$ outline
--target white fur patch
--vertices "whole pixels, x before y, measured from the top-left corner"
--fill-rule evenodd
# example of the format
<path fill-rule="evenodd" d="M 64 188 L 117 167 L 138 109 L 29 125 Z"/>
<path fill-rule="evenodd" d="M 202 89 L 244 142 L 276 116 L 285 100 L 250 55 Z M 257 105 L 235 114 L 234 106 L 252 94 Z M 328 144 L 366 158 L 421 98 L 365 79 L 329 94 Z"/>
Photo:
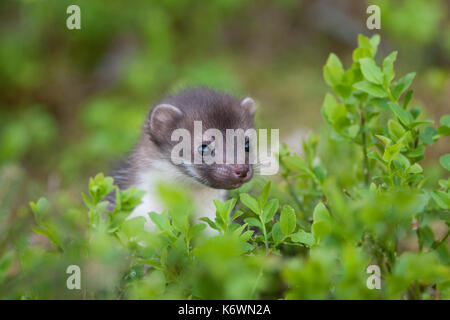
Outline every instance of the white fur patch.
<path fill-rule="evenodd" d="M 149 231 L 155 230 L 155 226 L 149 217 L 148 213 L 152 211 L 159 213 L 166 211 L 164 205 L 159 198 L 157 194 L 157 187 L 159 183 L 170 181 L 177 182 L 185 185 L 191 191 L 193 198 L 193 203 L 196 210 L 196 218 L 207 217 L 214 221 L 216 210 L 212 200 L 225 200 L 226 190 L 214 189 L 204 186 L 183 174 L 176 169 L 170 164 L 164 161 L 155 161 L 151 163 L 153 167 L 139 174 L 135 187 L 146 192 L 142 199 L 142 203 L 136 207 L 127 219 L 141 216 L 146 218 L 145 229 Z M 191 168 L 190 173 L 195 174 Z M 211 233 L 212 229 L 207 232 Z"/>

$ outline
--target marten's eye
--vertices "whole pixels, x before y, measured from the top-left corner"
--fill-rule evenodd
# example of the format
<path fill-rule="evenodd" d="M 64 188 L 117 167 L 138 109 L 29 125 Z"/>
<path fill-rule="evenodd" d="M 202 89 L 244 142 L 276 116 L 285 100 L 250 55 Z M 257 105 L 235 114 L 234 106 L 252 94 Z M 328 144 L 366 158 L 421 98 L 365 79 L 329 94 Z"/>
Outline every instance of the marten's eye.
<path fill-rule="evenodd" d="M 211 150 L 208 145 L 204 144 L 200 146 L 199 145 L 198 151 L 203 157 L 205 156 L 209 156 L 211 154 Z"/>
<path fill-rule="evenodd" d="M 250 141 L 246 140 L 245 145 L 245 151 L 248 152 L 249 152 L 249 147 L 250 149 L 249 143 L 249 142 Z"/>

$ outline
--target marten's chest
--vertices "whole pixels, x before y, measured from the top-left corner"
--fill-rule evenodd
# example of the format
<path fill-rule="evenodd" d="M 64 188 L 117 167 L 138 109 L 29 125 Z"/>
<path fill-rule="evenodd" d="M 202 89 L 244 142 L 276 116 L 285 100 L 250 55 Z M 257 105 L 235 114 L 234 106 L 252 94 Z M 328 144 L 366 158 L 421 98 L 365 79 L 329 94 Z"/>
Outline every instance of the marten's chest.
<path fill-rule="evenodd" d="M 134 187 L 145 191 L 145 194 L 142 199 L 142 203 L 135 208 L 129 217 L 130 218 L 141 216 L 146 219 L 146 229 L 150 231 L 154 230 L 155 226 L 147 214 L 152 211 L 158 213 L 164 212 L 166 208 L 158 194 L 158 186 L 162 183 L 167 183 L 171 181 L 177 181 L 178 184 L 185 185 L 187 191 L 192 198 L 194 209 L 195 207 L 195 219 L 203 217 L 207 217 L 214 221 L 216 209 L 212 200 L 219 200 L 224 201 L 226 197 L 226 190 L 213 189 L 205 186 L 192 185 L 188 182 L 182 183 L 180 177 L 168 177 L 166 171 L 164 174 L 160 171 L 155 169 L 151 169 L 140 173 L 136 180 Z"/>

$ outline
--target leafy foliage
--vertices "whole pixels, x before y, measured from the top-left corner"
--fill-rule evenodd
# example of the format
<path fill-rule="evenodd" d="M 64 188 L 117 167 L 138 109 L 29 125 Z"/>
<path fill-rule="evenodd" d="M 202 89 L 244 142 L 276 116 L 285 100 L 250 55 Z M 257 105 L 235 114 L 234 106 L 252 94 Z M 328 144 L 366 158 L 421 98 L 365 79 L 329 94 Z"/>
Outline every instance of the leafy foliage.
<path fill-rule="evenodd" d="M 194 211 L 188 192 L 175 186 L 160 185 L 159 194 L 169 210 L 160 213 L 150 212 L 148 218 L 155 224 L 155 230 L 148 232 L 146 219 L 142 217 L 127 219 L 144 194 L 134 188 L 120 192 L 112 179 L 99 174 L 90 180 L 88 194 L 83 196 L 85 208 L 72 208 L 63 217 L 53 214 L 53 205 L 45 199 L 29 204 L 36 220 L 32 227 L 41 242 L 30 243 L 25 237 L 14 238 L 14 249 L 8 250 L 0 256 L 0 295 L 14 298 L 128 298 L 151 299 L 183 298 L 192 299 L 251 299 L 256 298 L 283 299 L 450 299 L 450 256 L 448 250 L 450 191 L 450 179 L 440 179 L 437 186 L 427 184 L 427 174 L 419 162 L 424 159 L 426 148 L 450 133 L 449 115 L 443 116 L 437 129 L 432 121 L 425 119 L 418 107 L 410 107 L 414 92 L 410 89 L 415 73 L 397 78 L 393 67 L 398 54 L 394 51 L 378 65 L 375 59 L 380 38 L 360 36 L 350 68 L 346 70 L 336 54 L 330 55 L 322 72 L 333 93 L 326 93 L 321 114 L 330 128 L 321 138 L 311 133 L 303 142 L 303 156 L 297 155 L 284 146 L 280 150 L 281 174 L 258 189 L 237 190 L 227 202 L 215 201 L 216 215 L 214 221 L 205 217 L 193 222 Z M 72 291 L 65 289 L 65 267 L 76 263 L 83 270 L 82 290 Z M 382 282 L 381 290 L 371 290 L 366 285 L 368 265 L 380 266 Z M 115 193 L 116 207 L 108 212 L 104 196 Z M 440 157 L 440 165 L 450 171 L 449 154 Z M 207 234 L 205 227 L 214 230 L 215 235 Z M 277 196 L 286 193 L 290 198 Z"/>

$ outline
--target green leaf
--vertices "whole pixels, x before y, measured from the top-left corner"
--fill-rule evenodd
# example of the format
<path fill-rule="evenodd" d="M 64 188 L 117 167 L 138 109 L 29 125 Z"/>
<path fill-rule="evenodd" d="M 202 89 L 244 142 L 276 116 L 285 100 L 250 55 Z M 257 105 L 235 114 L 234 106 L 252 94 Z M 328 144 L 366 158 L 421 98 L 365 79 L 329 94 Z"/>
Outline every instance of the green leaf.
<path fill-rule="evenodd" d="M 440 163 L 442 166 L 443 167 L 449 171 L 450 171 L 450 154 L 447 154 L 440 157 Z"/>
<path fill-rule="evenodd" d="M 327 221 L 330 219 L 330 215 L 327 208 L 325 206 L 322 202 L 319 202 L 314 209 L 313 214 L 313 220 L 314 222 L 321 221 Z"/>
<path fill-rule="evenodd" d="M 283 234 L 287 236 L 293 233 L 296 227 L 296 215 L 294 209 L 288 205 L 284 205 L 282 211 L 281 210 L 280 223 L 280 227 Z"/>
<path fill-rule="evenodd" d="M 316 181 L 318 181 L 317 178 L 314 173 L 309 167 L 305 160 L 296 154 L 295 154 L 291 156 L 287 156 L 283 157 L 283 161 L 288 168 L 294 171 L 299 171 L 297 172 L 303 173 L 310 177 Z"/>
<path fill-rule="evenodd" d="M 412 107 L 409 111 L 415 120 L 416 119 L 417 119 L 421 112 L 422 112 L 422 108 L 419 106 L 416 106 Z M 406 109 L 405 105 L 404 107 L 403 105 L 403 109 Z M 412 91 L 411 89 L 410 91 Z M 406 100 L 406 97 L 405 98 Z M 434 121 L 433 122 L 434 124 Z"/>
<path fill-rule="evenodd" d="M 305 172 L 309 170 L 309 167 L 305 160 L 296 154 L 293 155 L 284 157 L 283 160 L 289 169 L 300 172 Z"/>
<path fill-rule="evenodd" d="M 215 225 L 220 229 L 218 230 L 221 230 L 225 232 L 226 229 L 227 231 L 227 223 L 224 222 L 221 217 L 216 215 L 215 219 L 214 220 Z"/>
<path fill-rule="evenodd" d="M 114 190 L 113 179 L 110 177 L 104 177 L 103 173 L 98 173 L 95 177 L 90 179 L 89 186 L 89 192 L 95 203 L 99 202 L 100 201 L 107 195 Z"/>
<path fill-rule="evenodd" d="M 382 111 L 390 112 L 390 109 L 388 105 L 389 100 L 386 98 L 372 98 L 371 100 L 370 98 L 369 104 L 381 110 Z"/>
<path fill-rule="evenodd" d="M 439 126 L 437 132 L 439 135 L 444 136 L 450 136 L 450 127 L 444 126 Z"/>
<path fill-rule="evenodd" d="M 399 140 L 403 135 L 405 133 L 405 129 L 396 121 L 391 119 L 388 122 L 388 128 L 390 137 L 395 141 Z"/>
<path fill-rule="evenodd" d="M 338 104 L 334 97 L 330 94 L 327 93 L 321 110 L 322 115 L 325 121 L 330 125 L 338 132 L 340 132 L 342 128 L 348 125 L 349 121 L 347 117 L 347 110 L 344 104 Z"/>
<path fill-rule="evenodd" d="M 313 223 L 311 229 L 317 243 L 319 243 L 320 239 L 321 239 L 330 232 L 331 228 L 330 221 L 330 216 L 328 211 L 324 204 L 321 202 L 316 205 L 316 206 L 313 212 Z"/>
<path fill-rule="evenodd" d="M 369 94 L 375 97 L 382 98 L 387 97 L 388 95 L 385 89 L 380 85 L 374 84 L 370 82 L 366 81 L 362 81 L 354 84 L 353 87 L 364 92 Z"/>
<path fill-rule="evenodd" d="M 356 82 L 361 81 L 363 80 L 363 76 L 360 69 L 358 62 L 360 58 L 364 58 L 362 56 L 355 60 L 354 59 L 355 62 L 349 69 L 345 71 L 342 81 L 341 85 L 344 86 L 350 86 L 349 90 L 353 91 L 352 84 Z M 339 95 L 339 85 L 333 87 L 333 88 Z M 342 90 L 346 91 L 349 89 L 344 89 Z"/>
<path fill-rule="evenodd" d="M 408 168 L 407 173 L 410 173 L 415 174 L 423 172 L 423 170 L 421 166 L 417 163 L 414 164 L 410 167 Z"/>
<path fill-rule="evenodd" d="M 450 191 L 448 192 L 447 193 L 439 190 L 433 190 L 435 191 L 431 192 L 431 195 L 433 199 L 439 207 L 446 210 L 450 208 Z"/>
<path fill-rule="evenodd" d="M 232 217 L 230 221 L 232 222 L 233 221 L 238 218 L 244 214 L 244 212 L 240 210 L 236 210 L 236 211 Z"/>
<path fill-rule="evenodd" d="M 273 225 L 271 233 L 272 234 L 272 238 L 276 244 L 280 243 L 281 242 L 285 239 L 285 237 L 281 231 L 280 224 L 280 222 L 277 222 Z"/>
<path fill-rule="evenodd" d="M 59 229 L 55 226 L 49 223 L 46 223 L 42 222 L 41 225 L 43 227 L 32 227 L 32 229 L 35 233 L 39 234 L 46 235 L 48 238 L 57 248 L 62 249 L 60 238 L 58 233 Z"/>
<path fill-rule="evenodd" d="M 380 36 L 377 34 L 376 34 L 372 36 L 369 41 L 371 45 L 372 49 L 372 53 L 373 57 L 376 55 L 379 44 L 381 40 Z"/>
<path fill-rule="evenodd" d="M 339 104 L 331 110 L 327 110 L 327 114 L 326 115 L 329 121 L 333 127 L 337 132 L 341 131 L 341 129 L 345 127 L 349 124 L 349 120 L 347 117 L 347 110 L 344 104 Z"/>
<path fill-rule="evenodd" d="M 392 144 L 392 140 L 387 137 L 380 135 L 374 135 L 380 140 L 381 140 L 386 147 L 391 145 Z"/>
<path fill-rule="evenodd" d="M 394 160 L 396 165 L 401 167 L 403 169 L 407 169 L 411 167 L 411 164 L 408 158 L 402 154 L 400 153 L 398 154 L 397 154 Z"/>
<path fill-rule="evenodd" d="M 240 197 L 241 202 L 253 212 L 259 216 L 261 213 L 260 207 L 259 206 L 257 200 L 248 194 L 246 193 L 242 193 L 241 192 Z"/>
<path fill-rule="evenodd" d="M 420 144 L 418 147 L 413 150 L 408 152 L 406 155 L 410 158 L 414 158 L 414 159 L 423 157 L 424 153 L 425 153 L 425 149 L 424 145 Z"/>
<path fill-rule="evenodd" d="M 377 152 L 373 151 L 372 151 L 367 154 L 367 155 L 369 159 L 372 159 L 377 160 L 383 163 L 385 163 L 385 161 L 381 158 Z"/>
<path fill-rule="evenodd" d="M 323 75 L 326 82 L 326 83 L 332 87 L 340 83 L 344 74 L 344 70 L 341 62 L 337 56 L 333 53 L 331 53 L 328 58 L 323 70 Z"/>
<path fill-rule="evenodd" d="M 408 90 L 406 94 L 405 95 L 403 102 L 403 106 L 402 104 L 403 109 L 407 109 L 408 106 L 412 98 L 412 96 L 414 92 L 414 90 Z"/>
<path fill-rule="evenodd" d="M 222 202 L 218 200 L 213 200 L 213 202 L 216 208 L 216 215 L 217 215 L 222 219 L 223 223 L 227 224 L 229 220 L 230 215 L 237 201 L 237 200 L 233 198 L 223 202 Z"/>
<path fill-rule="evenodd" d="M 296 242 L 305 244 L 309 246 L 311 246 L 315 244 L 315 239 L 313 234 L 312 233 L 308 233 L 302 230 L 299 231 L 291 235 L 290 238 L 293 242 Z"/>
<path fill-rule="evenodd" d="M 438 182 L 441 187 L 441 188 L 446 189 L 448 189 L 450 186 L 450 177 L 449 180 L 440 179 Z"/>
<path fill-rule="evenodd" d="M 432 120 L 425 120 L 421 121 L 415 121 L 408 126 L 408 127 L 412 129 L 413 128 L 427 125 L 434 124 L 434 121 Z M 414 119 L 414 116 L 411 111 L 413 110 L 410 110 L 410 112 Z"/>
<path fill-rule="evenodd" d="M 400 79 L 396 82 L 395 82 L 392 90 L 392 94 L 396 101 L 400 98 L 400 97 L 410 86 L 415 77 L 416 73 L 412 72 L 413 73 L 409 73 Z"/>
<path fill-rule="evenodd" d="M 440 122 L 441 126 L 438 127 L 437 133 L 442 136 L 450 136 L 450 115 L 445 115 L 440 118 Z"/>
<path fill-rule="evenodd" d="M 96 205 L 92 199 L 83 193 L 81 193 L 82 198 L 85 205 L 91 210 L 95 210 Z M 31 207 L 31 202 L 30 205 Z"/>
<path fill-rule="evenodd" d="M 259 195 L 257 199 L 259 206 L 259 208 L 264 208 L 264 207 L 266 203 L 270 192 L 271 186 L 271 181 L 268 181 L 267 183 L 260 194 Z"/>
<path fill-rule="evenodd" d="M 329 222 L 325 221 L 318 221 L 313 224 L 311 230 L 312 228 L 312 234 L 313 234 L 317 244 L 318 243 L 319 243 L 322 238 L 330 233 L 330 229 L 331 230 Z"/>
<path fill-rule="evenodd" d="M 406 110 L 402 108 L 396 103 L 392 102 L 388 102 L 388 104 L 391 110 L 402 123 L 407 126 L 414 121 L 410 113 Z"/>
<path fill-rule="evenodd" d="M 359 61 L 361 68 L 361 70 L 366 80 L 375 84 L 379 84 L 379 85 L 383 84 L 383 74 L 381 70 L 376 64 L 374 60 L 370 58 L 363 58 L 359 60 Z"/>
<path fill-rule="evenodd" d="M 376 55 L 378 45 L 380 41 L 380 39 L 379 35 L 375 35 L 370 39 L 366 37 L 363 35 L 359 34 L 358 37 L 358 47 L 360 48 L 369 50 L 372 58 Z"/>
<path fill-rule="evenodd" d="M 42 197 L 36 202 L 38 203 L 30 202 L 30 206 L 35 218 L 36 222 L 39 224 L 47 217 L 48 217 L 50 205 L 47 199 Z"/>
<path fill-rule="evenodd" d="M 249 241 L 254 233 L 254 231 L 252 230 L 247 230 L 247 231 L 241 234 L 240 236 L 240 240 L 245 242 Z"/>
<path fill-rule="evenodd" d="M 139 190 L 133 187 L 123 191 L 118 194 L 118 201 L 116 201 L 116 205 L 115 212 L 119 211 L 131 213 L 137 205 L 138 205 L 142 202 L 141 199 L 144 196 L 145 192 L 144 190 Z M 117 204 L 121 204 L 118 207 Z"/>
<path fill-rule="evenodd" d="M 425 127 L 423 131 L 419 134 L 419 139 L 423 142 L 428 145 L 432 145 L 434 141 L 433 138 L 437 133 L 435 129 L 432 127 Z"/>
<path fill-rule="evenodd" d="M 165 214 L 160 214 L 153 212 L 149 212 L 148 214 L 150 218 L 160 230 L 164 232 L 165 230 L 166 232 L 170 231 L 171 225 L 170 227 L 170 222 L 168 218 Z"/>
<path fill-rule="evenodd" d="M 444 126 L 450 127 L 450 114 L 449 114 L 442 116 L 440 119 L 440 123 L 443 127 Z"/>
<path fill-rule="evenodd" d="M 141 233 L 146 232 L 144 228 L 145 223 L 146 221 L 145 217 L 141 216 L 137 216 L 130 219 L 128 219 L 123 222 L 120 227 L 120 231 L 117 232 L 117 234 L 125 236 L 126 239 L 134 238 L 141 234 Z"/>
<path fill-rule="evenodd" d="M 313 167 L 313 171 L 318 180 L 322 183 L 324 182 L 327 176 L 327 171 L 325 167 L 318 165 Z"/>
<path fill-rule="evenodd" d="M 371 50 L 370 50 L 366 48 L 357 48 L 353 51 L 352 56 L 352 58 L 354 62 L 358 62 L 361 58 L 372 58 Z"/>
<path fill-rule="evenodd" d="M 383 71 L 384 77 L 383 82 L 386 87 L 388 87 L 391 82 L 394 78 L 395 74 L 393 66 L 395 61 L 397 57 L 397 51 L 394 51 L 386 57 L 383 61 Z"/>
<path fill-rule="evenodd" d="M 257 219 L 252 217 L 248 217 L 250 218 L 245 218 L 244 221 L 246 223 L 250 226 L 260 228 L 258 229 L 263 229 L 260 220 Z"/>
<path fill-rule="evenodd" d="M 189 230 L 188 235 L 188 239 L 192 239 L 194 238 L 203 231 L 206 227 L 206 225 L 201 223 L 200 224 L 196 224 L 192 226 Z"/>
<path fill-rule="evenodd" d="M 383 160 L 389 163 L 390 162 L 396 157 L 399 153 L 403 146 L 404 145 L 400 142 L 397 143 L 386 147 L 383 156 Z"/>
<path fill-rule="evenodd" d="M 431 248 L 434 242 L 434 234 L 432 230 L 429 226 L 424 226 L 419 229 L 419 233 L 424 245 L 430 248 Z"/>
<path fill-rule="evenodd" d="M 206 222 L 211 228 L 216 230 L 220 230 L 220 228 L 214 223 L 216 222 L 214 222 L 207 217 L 202 217 L 198 219 L 205 222 Z"/>
<path fill-rule="evenodd" d="M 269 201 L 265 206 L 263 214 L 263 221 L 266 223 L 270 221 L 274 216 L 278 209 L 279 205 L 279 200 L 277 199 L 273 199 Z"/>
<path fill-rule="evenodd" d="M 347 135 L 351 138 L 355 138 L 358 134 L 360 129 L 360 126 L 357 124 L 356 124 L 348 127 L 344 130 Z"/>
<path fill-rule="evenodd" d="M 326 93 L 324 101 L 322 105 L 322 107 L 321 112 L 324 119 L 327 123 L 331 125 L 332 123 L 330 119 L 329 118 L 332 111 L 338 104 L 338 103 L 334 97 L 334 96 L 329 93 Z"/>
<path fill-rule="evenodd" d="M 351 84 L 347 85 L 343 84 L 339 84 L 333 87 L 333 88 L 337 95 L 343 98 L 344 99 L 348 99 L 350 95 L 351 95 L 353 91 L 353 86 L 352 88 Z"/>

